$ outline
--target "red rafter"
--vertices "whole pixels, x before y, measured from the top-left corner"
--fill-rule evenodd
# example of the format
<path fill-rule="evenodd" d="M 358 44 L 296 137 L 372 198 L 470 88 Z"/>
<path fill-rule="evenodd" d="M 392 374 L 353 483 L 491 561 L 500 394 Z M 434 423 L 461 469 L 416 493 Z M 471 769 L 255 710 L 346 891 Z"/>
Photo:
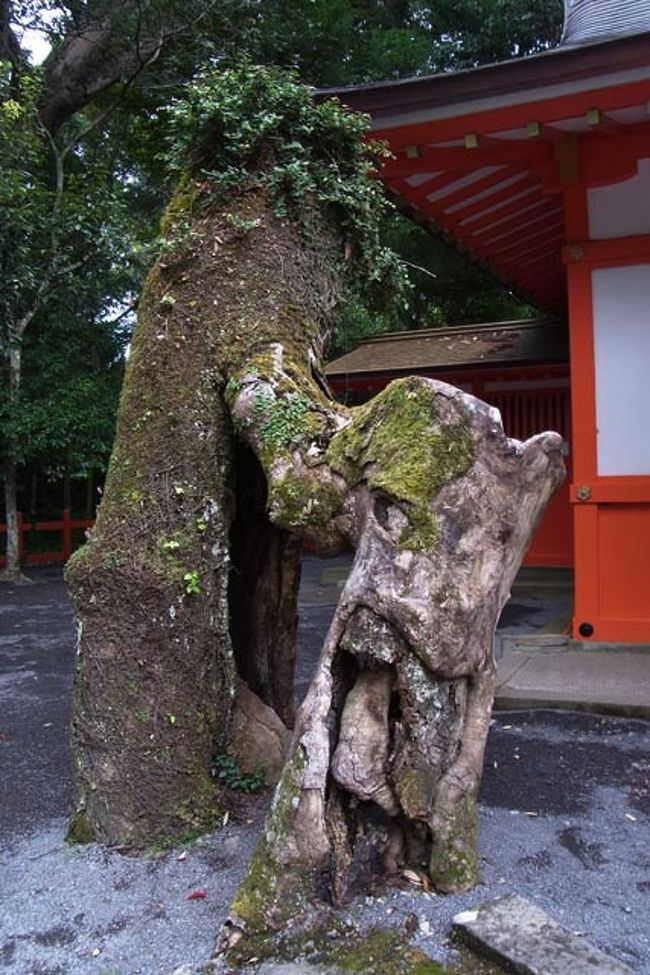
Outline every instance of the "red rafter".
<path fill-rule="evenodd" d="M 487 148 L 480 146 L 476 148 L 424 146 L 419 149 L 419 157 L 409 159 L 405 154 L 387 162 L 382 171 L 382 178 L 386 180 L 397 178 L 404 178 L 422 171 L 423 165 L 436 170 L 451 170 L 457 172 L 466 172 L 493 165 L 521 164 L 527 167 L 544 168 L 554 165 L 552 147 L 544 143 L 512 142 L 492 140 Z"/>
<path fill-rule="evenodd" d="M 471 234 L 477 234 L 490 227 L 505 217 L 518 214 L 524 207 L 528 207 L 536 203 L 547 202 L 548 198 L 543 196 L 538 184 L 531 183 L 531 192 L 518 199 L 518 194 L 514 194 L 516 198 L 512 199 L 513 193 L 499 206 L 483 216 L 477 214 L 476 218 L 464 222 L 456 221 L 457 225 Z"/>
<path fill-rule="evenodd" d="M 459 208 L 448 216 L 462 226 L 470 226 L 466 218 L 476 215 L 478 219 L 484 211 L 503 201 L 507 201 L 526 190 L 531 190 L 540 186 L 539 182 L 522 174 L 522 178 L 502 189 L 498 190 L 483 197 L 479 200 Z M 446 205 L 444 210 L 450 209 Z"/>

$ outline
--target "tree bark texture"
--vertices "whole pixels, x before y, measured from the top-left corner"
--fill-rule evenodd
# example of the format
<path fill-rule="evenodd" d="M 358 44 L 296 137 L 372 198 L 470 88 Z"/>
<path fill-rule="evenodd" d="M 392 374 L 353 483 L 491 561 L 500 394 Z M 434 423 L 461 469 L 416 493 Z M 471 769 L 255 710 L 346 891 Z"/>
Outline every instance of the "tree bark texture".
<path fill-rule="evenodd" d="M 192 215 L 192 237 L 156 263 L 141 302 L 120 404 L 117 437 L 92 539 L 68 562 L 67 579 L 79 627 L 79 650 L 72 720 L 77 809 L 70 836 L 96 839 L 117 846 L 142 846 L 210 825 L 217 811 L 209 772 L 215 751 L 227 748 L 237 671 L 289 723 L 293 716 L 293 665 L 299 549 L 288 530 L 262 517 L 266 488 L 257 459 L 235 447 L 232 423 L 223 395 L 229 379 L 257 351 L 278 340 L 301 350 L 305 371 L 319 356 L 336 282 L 331 273 L 337 242 L 324 231 L 308 247 L 298 227 L 274 215 L 261 195 L 243 194 L 218 213 L 205 204 L 201 183 L 182 187 L 169 209 L 168 224 Z"/>
<path fill-rule="evenodd" d="M 12 461 L 6 461 L 4 467 L 3 474 L 5 505 L 6 548 L 5 553 L 5 567 L 0 573 L 0 578 L 6 581 L 14 581 L 21 577 L 20 552 L 20 542 L 17 503 L 17 467 Z"/>
<path fill-rule="evenodd" d="M 146 6 L 134 0 L 120 0 L 78 18 L 74 28 L 55 52 L 46 59 L 45 86 L 39 109 L 40 121 L 52 135 L 76 113 L 99 95 L 117 83 L 131 80 L 144 69 L 179 25 L 174 24 L 169 8 L 155 3 Z"/>
<path fill-rule="evenodd" d="M 279 342 L 262 355 L 255 356 L 230 384 L 230 402 L 236 426 L 256 452 L 268 478 L 271 519 L 286 528 L 303 526 L 324 552 L 346 543 L 356 549 L 353 567 L 338 604 L 311 687 L 297 718 L 292 750 L 249 872 L 233 904 L 228 938 L 275 928 L 306 910 L 314 898 L 340 904 L 375 878 L 405 871 L 442 891 L 462 891 L 477 883 L 477 798 L 495 683 L 492 640 L 501 609 L 546 504 L 564 476 L 560 435 L 546 432 L 523 443 L 506 438 L 497 410 L 446 384 L 414 376 L 394 382 L 367 405 L 351 411 L 322 404 L 317 387 Z M 306 404 L 290 438 L 282 441 L 271 434 L 299 395 Z"/>
<path fill-rule="evenodd" d="M 351 411 L 329 399 L 318 373 L 331 312 L 339 298 L 342 245 L 336 230 L 315 216 L 310 234 L 271 211 L 261 193 L 243 193 L 217 213 L 206 207 L 201 183 L 187 183 L 172 202 L 168 219 L 191 216 L 190 242 L 154 267 L 141 303 L 120 409 L 117 439 L 92 541 L 70 562 L 67 575 L 81 634 L 72 723 L 78 809 L 71 832 L 119 845 L 141 846 L 209 824 L 215 807 L 208 775 L 214 748 L 226 746 L 237 675 L 290 723 L 298 548 L 295 536 L 307 537 L 322 555 L 353 548 L 356 554 L 311 687 L 296 723 L 291 753 L 260 846 L 233 908 L 233 923 L 250 931 L 278 924 L 317 895 L 340 903 L 375 876 L 409 868 L 444 890 L 461 890 L 476 882 L 476 800 L 494 685 L 491 643 L 498 616 L 545 504 L 563 476 L 562 440 L 550 432 L 521 444 L 505 437 L 498 412 L 447 384 L 412 377 L 395 382 L 366 406 Z"/>
<path fill-rule="evenodd" d="M 3 466 L 3 479 L 4 485 L 6 540 L 5 566 L 0 574 L 0 578 L 9 581 L 15 581 L 21 577 L 20 549 L 20 539 L 18 519 L 17 497 L 18 485 L 18 468 L 14 458 L 15 454 L 10 443 L 9 454 Z M 22 354 L 19 345 L 9 347 L 8 357 L 9 371 L 9 401 L 10 407 L 17 403 L 22 379 Z"/>

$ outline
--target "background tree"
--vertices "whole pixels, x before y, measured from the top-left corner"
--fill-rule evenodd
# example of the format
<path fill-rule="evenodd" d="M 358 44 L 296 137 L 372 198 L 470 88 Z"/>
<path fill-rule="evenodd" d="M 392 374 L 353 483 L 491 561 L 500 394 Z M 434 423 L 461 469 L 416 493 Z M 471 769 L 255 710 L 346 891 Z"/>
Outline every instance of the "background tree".
<path fill-rule="evenodd" d="M 43 333 L 53 321 L 61 339 L 58 317 L 62 311 L 74 333 L 81 321 L 92 325 L 130 299 L 131 282 L 127 283 L 134 250 L 152 236 L 151 195 L 160 210 L 160 191 L 152 192 L 152 179 L 142 180 L 142 158 L 134 148 L 136 127 L 129 123 L 130 91 L 167 45 L 173 45 L 213 7 L 207 2 L 188 4 L 131 0 L 59 4 L 44 0 L 1 0 L 0 9 L 0 158 L 3 174 L 0 255 L 3 285 L 0 307 L 3 384 L 1 460 L 3 475 L 7 531 L 6 576 L 15 576 L 19 572 L 16 497 L 18 470 L 33 450 L 22 438 L 29 410 L 23 384 L 23 354 L 39 344 L 26 341 L 35 326 Z M 52 50 L 42 68 L 34 69 L 22 44 L 27 28 L 38 28 L 46 33 Z M 68 343 L 72 373 L 78 372 L 77 348 Z M 148 178 L 157 176 L 156 163 L 148 165 Z M 66 452 L 79 451 L 80 444 L 66 443 Z M 95 368 L 86 374 L 89 381 L 101 371 Z"/>
<path fill-rule="evenodd" d="M 457 3 L 379 2 L 328 0 L 276 0 L 252 5 L 240 0 L 119 0 L 74 0 L 0 0 L 0 153 L 3 175 L 0 247 L 3 281 L 1 313 L 4 395 L 0 449 L 8 529 L 8 568 L 17 572 L 16 483 L 28 446 L 17 437 L 29 404 L 21 388 L 24 355 L 32 355 L 24 337 L 37 325 L 42 334 L 56 318 L 48 312 L 55 305 L 75 311 L 87 324 L 114 317 L 137 293 L 147 261 L 143 247 L 157 236 L 156 223 L 171 186 L 158 152 L 167 125 L 164 109 L 201 65 L 247 51 L 253 60 L 296 67 L 303 81 L 319 85 L 350 83 L 456 68 L 538 51 L 557 39 L 561 22 L 561 0 L 463 0 Z M 371 320 L 352 304 L 341 334 L 349 339 L 370 329 L 402 327 L 479 315 L 482 307 L 512 316 L 519 306 L 503 289 L 442 254 L 442 247 L 422 260 L 421 230 L 400 230 L 395 244 L 405 257 L 432 270 L 445 263 L 430 302 L 431 278 L 415 273 L 413 290 L 398 312 Z M 52 50 L 41 70 L 31 66 L 25 30 L 37 29 L 46 36 Z M 95 281 L 95 299 L 83 311 L 75 295 L 83 278 L 85 287 Z M 476 289 L 485 299 L 471 308 L 456 299 Z M 130 281 L 107 270 L 116 267 L 129 269 Z"/>

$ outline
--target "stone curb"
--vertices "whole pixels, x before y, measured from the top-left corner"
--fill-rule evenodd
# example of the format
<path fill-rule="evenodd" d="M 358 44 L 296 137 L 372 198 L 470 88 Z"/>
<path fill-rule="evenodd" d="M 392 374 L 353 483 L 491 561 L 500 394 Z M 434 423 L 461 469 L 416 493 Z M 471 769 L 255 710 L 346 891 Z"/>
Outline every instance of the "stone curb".
<path fill-rule="evenodd" d="M 453 921 L 454 927 L 473 949 L 495 960 L 508 971 L 520 975 L 634 975 L 629 967 L 594 947 L 559 924 L 532 902 L 518 895 L 510 895 L 457 915 Z"/>

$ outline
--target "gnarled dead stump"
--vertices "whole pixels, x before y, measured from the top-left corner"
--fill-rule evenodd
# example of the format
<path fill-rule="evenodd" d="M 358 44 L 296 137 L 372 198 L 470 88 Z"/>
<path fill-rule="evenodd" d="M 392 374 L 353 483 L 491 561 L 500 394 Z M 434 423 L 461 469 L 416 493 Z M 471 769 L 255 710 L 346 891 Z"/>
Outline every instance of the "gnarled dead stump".
<path fill-rule="evenodd" d="M 460 891 L 477 883 L 477 796 L 495 683 L 491 640 L 516 573 L 549 498 L 564 476 L 562 440 L 556 433 L 543 433 L 523 443 L 506 438 L 498 411 L 445 383 L 414 377 L 396 381 L 367 405 L 349 412 L 324 401 L 302 363 L 276 343 L 250 361 L 229 382 L 229 402 L 236 427 L 256 453 L 268 480 L 270 516 L 279 527 L 307 532 L 318 549 L 329 553 L 346 544 L 356 550 L 352 571 L 343 590 L 307 697 L 298 716 L 290 755 L 252 865 L 232 907 L 231 925 L 251 933 L 274 928 L 302 911 L 314 897 L 339 904 L 374 878 L 408 868 L 428 877 L 440 891 Z"/>

